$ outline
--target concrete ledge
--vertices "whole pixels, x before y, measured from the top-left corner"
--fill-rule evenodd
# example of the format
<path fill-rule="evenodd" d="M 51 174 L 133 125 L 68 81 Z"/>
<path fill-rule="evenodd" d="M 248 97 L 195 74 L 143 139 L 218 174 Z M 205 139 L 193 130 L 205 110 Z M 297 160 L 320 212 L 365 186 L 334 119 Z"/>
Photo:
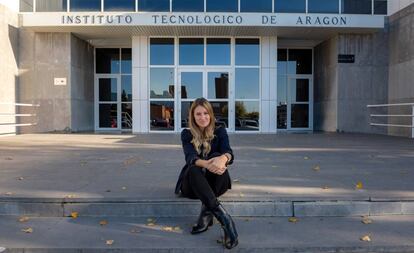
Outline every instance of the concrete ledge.
<path fill-rule="evenodd" d="M 57 217 L 61 217 L 63 213 L 63 208 L 62 204 L 37 203 L 29 203 L 9 202 L 3 203 L 5 202 L 0 202 L 0 215 L 21 215 L 36 216 Z"/>
<path fill-rule="evenodd" d="M 349 216 L 368 215 L 370 211 L 370 203 L 368 202 L 337 201 L 339 202 L 302 202 L 294 203 L 294 216 L 300 217 L 309 216 Z"/>

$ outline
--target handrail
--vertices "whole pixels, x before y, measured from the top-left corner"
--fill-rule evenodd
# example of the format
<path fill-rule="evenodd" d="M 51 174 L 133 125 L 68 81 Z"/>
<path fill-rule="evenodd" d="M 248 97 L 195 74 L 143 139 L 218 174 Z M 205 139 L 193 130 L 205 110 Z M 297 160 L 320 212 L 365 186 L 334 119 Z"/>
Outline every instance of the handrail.
<path fill-rule="evenodd" d="M 412 110 L 411 114 L 370 114 L 370 117 L 411 117 L 412 121 L 411 125 L 391 124 L 374 123 L 370 122 L 371 127 L 372 126 L 376 126 L 397 127 L 410 128 L 412 129 L 411 138 L 414 138 L 414 103 L 397 103 L 393 104 L 383 104 L 371 105 L 367 105 L 367 108 L 393 107 L 400 106 L 411 106 Z"/>
<path fill-rule="evenodd" d="M 37 113 L 18 113 L 2 112 L 1 111 L 0 116 L 5 116 L 14 117 L 15 122 L 17 117 L 37 117 Z M 0 123 L 0 126 L 21 127 L 28 126 L 36 126 L 38 122 L 28 123 L 7 122 L 2 122 L 4 123 Z M 19 103 L 5 102 L 0 102 L 0 105 L 10 105 L 16 107 L 36 107 L 36 108 L 40 107 L 40 104 Z M 0 135 L 11 134 L 15 134 L 17 131 L 15 127 L 13 133 L 0 133 Z"/>

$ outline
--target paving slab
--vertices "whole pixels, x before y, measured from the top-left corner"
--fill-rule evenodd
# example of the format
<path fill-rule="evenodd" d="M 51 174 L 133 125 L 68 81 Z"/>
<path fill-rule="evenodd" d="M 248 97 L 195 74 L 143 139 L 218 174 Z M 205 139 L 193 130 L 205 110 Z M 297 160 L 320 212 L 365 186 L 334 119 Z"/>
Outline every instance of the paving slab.
<path fill-rule="evenodd" d="M 230 141 L 234 151 L 236 160 L 230 171 L 234 187 L 221 198 L 227 201 L 381 201 L 414 201 L 414 143 L 413 139 L 375 135 L 316 133 L 312 134 L 230 134 Z M 68 199 L 77 199 L 81 202 L 101 201 L 105 202 L 158 200 L 173 201 L 186 201 L 175 196 L 173 191 L 178 174 L 184 162 L 179 134 L 143 134 L 137 135 L 119 134 L 32 134 L 0 138 L 0 200 L 27 201 L 40 202 L 44 200 L 59 203 Z M 405 205 L 405 210 L 412 210 L 411 205 Z M 360 181 L 362 188 L 355 188 Z"/>
<path fill-rule="evenodd" d="M 220 227 L 216 224 L 203 234 L 197 235 L 190 235 L 189 230 L 196 217 L 176 218 L 155 218 L 95 217 L 61 218 L 31 218 L 25 222 L 19 222 L 19 216 L 0 216 L 0 247 L 5 248 L 5 252 L 157 252 L 228 252 L 216 241 L 221 239 L 222 235 Z M 299 218 L 296 223 L 289 222 L 287 218 L 235 218 L 241 244 L 232 251 L 237 252 L 387 252 L 414 252 L 414 216 L 373 216 L 371 224 L 363 224 L 360 217 L 348 218 Z M 371 242 L 359 240 L 366 235 L 370 236 Z M 32 233 L 26 233 L 21 230 L 32 228 Z M 113 240 L 111 245 L 107 245 L 107 240 Z M 106 225 L 100 225 L 103 220 Z"/>

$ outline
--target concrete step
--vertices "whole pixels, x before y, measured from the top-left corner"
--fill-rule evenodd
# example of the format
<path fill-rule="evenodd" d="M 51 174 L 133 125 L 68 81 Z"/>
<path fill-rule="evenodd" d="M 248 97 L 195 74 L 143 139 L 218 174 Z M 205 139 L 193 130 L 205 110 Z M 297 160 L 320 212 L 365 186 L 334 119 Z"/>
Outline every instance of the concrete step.
<path fill-rule="evenodd" d="M 84 217 L 72 218 L 44 217 L 30 218 L 24 222 L 19 221 L 20 216 L 0 216 L 0 252 L 5 253 L 46 253 L 115 252 L 119 253 L 128 252 L 202 252 L 214 253 L 227 251 L 216 241 L 221 239 L 222 235 L 220 227 L 216 224 L 203 234 L 193 235 L 189 233 L 190 228 L 195 219 L 194 217 L 148 219 L 143 217 Z M 287 217 L 243 218 L 235 218 L 240 244 L 232 251 L 237 252 L 311 252 L 386 253 L 403 253 L 414 252 L 414 216 L 403 216 L 371 216 L 372 224 L 363 224 L 360 217 L 306 217 L 300 218 L 295 222 L 290 222 Z M 371 241 L 363 241 L 359 238 L 368 235 Z M 32 228 L 32 233 L 26 233 L 22 230 Z M 113 240 L 112 244 L 106 244 L 108 240 Z"/>
<path fill-rule="evenodd" d="M 151 216 L 158 217 L 178 217 L 197 216 L 201 205 L 199 201 L 188 200 L 180 198 L 169 200 L 144 200 L 122 199 L 79 199 L 37 198 L 4 198 L 0 200 L 0 215 L 23 215 L 43 217 L 68 217 L 73 212 L 77 212 L 82 216 L 110 216 L 143 217 Z M 331 216 L 340 216 L 338 217 L 369 215 L 414 215 L 414 201 L 361 200 L 319 201 L 314 200 L 310 201 L 281 201 L 269 199 L 270 200 L 252 201 L 234 201 L 228 200 L 222 201 L 228 210 L 232 215 L 242 217 L 246 216 L 259 217 L 281 217 L 294 216 L 298 217 Z"/>

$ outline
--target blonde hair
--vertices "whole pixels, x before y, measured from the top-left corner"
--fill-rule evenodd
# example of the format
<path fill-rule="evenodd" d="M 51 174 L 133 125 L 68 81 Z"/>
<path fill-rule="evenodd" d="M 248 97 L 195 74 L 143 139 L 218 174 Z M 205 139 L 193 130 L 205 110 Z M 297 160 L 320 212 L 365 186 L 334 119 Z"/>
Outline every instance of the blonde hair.
<path fill-rule="evenodd" d="M 189 127 L 192 134 L 193 138 L 191 142 L 199 155 L 201 152 L 201 147 L 203 147 L 203 156 L 207 156 L 207 155 L 211 150 L 211 146 L 210 142 L 214 137 L 215 122 L 215 118 L 213 110 L 211 104 L 204 98 L 197 98 L 192 104 L 189 111 Z M 203 106 L 207 111 L 210 117 L 210 121 L 207 127 L 200 129 L 195 120 L 194 113 L 196 107 Z"/>

